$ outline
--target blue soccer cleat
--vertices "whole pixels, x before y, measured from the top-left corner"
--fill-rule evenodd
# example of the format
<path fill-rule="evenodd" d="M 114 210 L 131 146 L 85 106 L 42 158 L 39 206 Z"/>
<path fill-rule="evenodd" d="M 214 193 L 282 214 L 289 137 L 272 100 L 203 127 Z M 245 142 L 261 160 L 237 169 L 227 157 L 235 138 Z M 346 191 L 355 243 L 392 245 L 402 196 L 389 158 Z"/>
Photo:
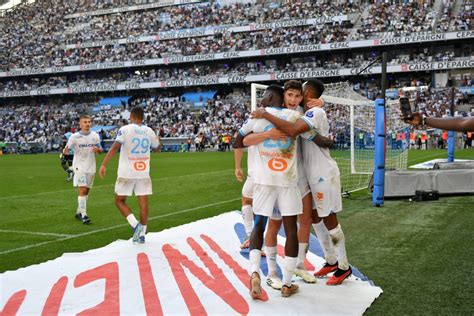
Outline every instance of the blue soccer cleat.
<path fill-rule="evenodd" d="M 133 237 L 132 239 L 133 243 L 138 243 L 139 241 L 140 235 L 142 234 L 143 230 L 143 225 L 142 225 L 139 223 L 138 223 L 133 230 Z"/>

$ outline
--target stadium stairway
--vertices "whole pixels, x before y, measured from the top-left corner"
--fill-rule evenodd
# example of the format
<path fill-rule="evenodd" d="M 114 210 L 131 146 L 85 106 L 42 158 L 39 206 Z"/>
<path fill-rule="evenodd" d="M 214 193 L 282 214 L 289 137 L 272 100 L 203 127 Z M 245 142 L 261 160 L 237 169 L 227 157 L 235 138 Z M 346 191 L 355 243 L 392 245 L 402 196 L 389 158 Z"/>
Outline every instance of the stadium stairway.
<path fill-rule="evenodd" d="M 433 6 L 434 18 L 432 24 L 433 28 L 434 27 L 438 24 L 438 21 L 443 12 L 443 0 L 436 0 Z"/>
<path fill-rule="evenodd" d="M 354 27 L 352 28 L 348 37 L 348 41 L 354 40 L 353 39 L 356 34 L 357 34 L 357 30 L 361 27 L 363 19 L 364 19 L 369 16 L 369 11 L 371 6 L 367 6 L 364 10 L 363 13 L 354 18 Z"/>

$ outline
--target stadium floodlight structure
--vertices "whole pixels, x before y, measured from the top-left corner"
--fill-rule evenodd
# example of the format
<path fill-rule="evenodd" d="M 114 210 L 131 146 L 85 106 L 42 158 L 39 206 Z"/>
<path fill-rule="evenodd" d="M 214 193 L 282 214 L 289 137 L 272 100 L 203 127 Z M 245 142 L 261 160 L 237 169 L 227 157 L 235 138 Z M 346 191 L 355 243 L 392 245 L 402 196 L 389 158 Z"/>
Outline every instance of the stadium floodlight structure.
<path fill-rule="evenodd" d="M 345 194 L 367 188 L 374 171 L 375 123 L 375 102 L 366 98 L 353 90 L 349 82 L 339 82 L 326 84 L 323 96 L 325 103 L 324 108 L 328 117 L 331 135 L 335 141 L 335 146 L 331 151 L 331 155 L 339 166 L 341 177 L 342 193 Z M 395 133 L 399 136 L 405 134 L 402 140 L 392 143 L 390 138 L 385 144 L 385 154 L 383 158 L 387 169 L 402 170 L 407 170 L 407 163 L 409 139 L 409 127 L 400 120 L 400 113 L 398 101 L 387 102 L 386 109 L 387 115 L 380 124 L 387 127 L 388 134 Z M 252 110 L 255 109 L 267 86 L 253 83 L 251 87 L 251 98 Z"/>

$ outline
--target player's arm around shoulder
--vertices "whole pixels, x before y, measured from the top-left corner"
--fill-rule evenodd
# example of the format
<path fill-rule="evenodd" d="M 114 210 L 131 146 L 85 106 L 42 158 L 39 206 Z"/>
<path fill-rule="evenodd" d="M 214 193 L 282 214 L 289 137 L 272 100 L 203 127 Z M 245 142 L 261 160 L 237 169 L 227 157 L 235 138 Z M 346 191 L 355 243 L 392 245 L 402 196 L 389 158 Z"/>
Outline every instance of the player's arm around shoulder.
<path fill-rule="evenodd" d="M 252 133 L 244 137 L 243 142 L 245 146 L 253 146 L 263 142 L 269 139 L 277 141 L 278 140 L 285 140 L 288 135 L 275 128 L 271 128 L 270 130 L 263 132 L 256 133 Z"/>

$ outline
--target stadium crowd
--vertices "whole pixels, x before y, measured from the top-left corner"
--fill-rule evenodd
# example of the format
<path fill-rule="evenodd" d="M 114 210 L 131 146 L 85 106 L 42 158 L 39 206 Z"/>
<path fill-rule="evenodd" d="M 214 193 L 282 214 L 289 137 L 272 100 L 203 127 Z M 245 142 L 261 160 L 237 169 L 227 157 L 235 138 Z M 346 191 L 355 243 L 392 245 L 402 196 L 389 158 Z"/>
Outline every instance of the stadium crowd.
<path fill-rule="evenodd" d="M 370 8 L 367 15 L 362 18 L 361 26 L 357 31 L 356 39 L 366 39 L 375 37 L 398 36 L 403 36 L 412 35 L 416 33 L 428 32 L 433 30 L 433 22 L 436 12 L 433 11 L 433 1 L 428 1 L 419 2 L 413 1 L 400 3 L 396 2 L 375 2 Z M 389 33 L 384 35 L 383 33 Z"/>
<path fill-rule="evenodd" d="M 237 90 L 223 97 L 218 96 L 214 99 L 208 100 L 206 105 L 200 108 L 195 108 L 178 96 L 158 95 L 147 97 L 135 97 L 127 107 L 104 107 L 97 111 L 93 112 L 93 123 L 97 126 L 113 128 L 102 131 L 102 139 L 112 139 L 117 128 L 127 123 L 130 114 L 128 109 L 137 105 L 142 106 L 145 110 L 145 117 L 144 122 L 151 127 L 162 137 L 177 137 L 182 138 L 196 149 L 203 149 L 222 150 L 225 146 L 223 142 L 225 137 L 233 137 L 247 116 L 250 100 L 250 96 L 244 91 Z M 43 151 L 57 151 L 61 145 L 65 133 L 77 130 L 78 118 L 81 113 L 91 112 L 96 103 L 58 103 L 54 104 L 41 104 L 25 106 L 6 106 L 0 108 L 0 142 L 20 144 L 18 148 L 26 151 L 29 143 L 40 143 Z M 431 116 L 441 117 L 446 114 L 450 106 L 450 92 L 446 90 L 415 90 L 409 95 L 419 110 Z M 350 121 L 347 107 L 339 105 L 327 105 L 326 110 L 331 126 L 331 135 L 334 139 L 336 148 L 348 148 L 350 140 L 348 125 Z M 367 127 L 373 125 L 373 115 L 360 111 L 357 118 L 357 133 L 363 133 L 363 141 L 361 145 L 369 146 L 373 140 L 370 133 L 366 132 Z M 455 96 L 455 105 L 461 105 L 470 102 L 467 95 L 457 92 Z M 363 92 L 368 83 L 361 82 L 354 85 L 355 91 Z M 473 113 L 455 113 L 459 115 L 474 115 Z M 398 114 L 394 113 L 394 120 L 399 121 Z M 380 91 L 373 94 L 379 95 Z"/>
<path fill-rule="evenodd" d="M 130 113 L 128 109 L 138 104 L 145 109 L 145 123 L 152 128 L 162 137 L 174 137 L 187 138 L 195 142 L 196 138 L 202 138 L 202 146 L 211 149 L 222 149 L 223 136 L 233 136 L 245 120 L 250 97 L 242 92 L 234 92 L 223 98 L 219 97 L 208 101 L 206 106 L 199 109 L 193 109 L 178 97 L 164 97 L 160 96 L 134 99 L 128 107 L 102 109 L 92 115 L 94 125 L 120 127 L 128 122 Z M 43 151 L 57 151 L 62 143 L 65 133 L 77 131 L 78 127 L 78 118 L 81 113 L 90 112 L 95 103 L 89 103 L 77 104 L 73 103 L 59 104 L 41 104 L 34 106 L 13 106 L 0 108 L 0 142 L 7 143 L 18 143 L 18 150 L 27 150 L 30 143 L 40 143 Z M 103 139 L 109 139 L 115 135 L 116 127 L 111 132 L 107 131 L 102 132 Z"/>
<path fill-rule="evenodd" d="M 203 53 L 220 52 L 309 44 L 345 41 L 349 39 L 364 39 L 376 36 L 391 36 L 406 35 L 435 30 L 433 23 L 432 1 L 389 4 L 376 2 L 373 4 L 357 5 L 350 2 L 345 3 L 324 1 L 315 1 L 287 2 L 280 6 L 267 6 L 244 4 L 240 3 L 228 6 L 201 4 L 168 7 L 151 10 L 125 12 L 118 14 L 91 16 L 86 15 L 71 19 L 63 19 L 64 15 L 79 10 L 93 8 L 92 1 L 74 1 L 54 0 L 52 1 L 38 1 L 30 5 L 23 5 L 7 13 L 3 20 L 10 27 L 0 28 L 1 46 L 8 54 L 1 62 L 4 69 L 32 67 L 36 68 L 58 66 L 62 66 L 163 57 L 169 55 L 191 55 Z M 64 44 L 95 40 L 109 40 L 131 36 L 155 34 L 160 31 L 185 29 L 204 26 L 221 25 L 246 25 L 253 22 L 265 22 L 326 16 L 354 13 L 359 14 L 368 8 L 368 14 L 362 18 L 362 25 L 350 36 L 352 25 L 349 21 L 293 27 L 243 33 L 223 33 L 202 37 L 174 39 L 161 41 L 89 48 L 64 48 Z M 467 1 L 462 10 L 456 17 L 450 14 L 451 2 L 447 1 L 444 6 L 450 12 L 439 21 L 443 26 L 438 30 L 459 29 L 471 29 L 470 18 L 472 14 L 470 5 Z"/>
<path fill-rule="evenodd" d="M 229 63 L 199 64 L 177 68 L 166 67 L 153 69 L 131 70 L 120 70 L 111 74 L 99 72 L 84 74 L 78 74 L 30 78 L 19 78 L 14 80 L 0 81 L 0 91 L 21 91 L 42 88 L 61 88 L 92 84 L 133 82 L 137 83 L 163 81 L 172 79 L 177 80 L 210 76 L 243 76 L 296 71 L 311 71 L 321 69 L 326 70 L 344 68 L 363 68 L 380 56 L 378 52 L 360 52 L 356 53 L 348 52 L 318 57 L 314 56 L 288 59 L 273 59 L 261 61 L 254 61 L 238 62 L 234 64 Z M 397 65 L 405 63 L 413 63 L 455 60 L 457 58 L 471 58 L 473 46 L 467 46 L 456 55 L 453 46 L 441 46 L 437 47 L 414 48 L 391 52 L 388 65 Z M 380 61 L 373 65 L 378 67 Z"/>

